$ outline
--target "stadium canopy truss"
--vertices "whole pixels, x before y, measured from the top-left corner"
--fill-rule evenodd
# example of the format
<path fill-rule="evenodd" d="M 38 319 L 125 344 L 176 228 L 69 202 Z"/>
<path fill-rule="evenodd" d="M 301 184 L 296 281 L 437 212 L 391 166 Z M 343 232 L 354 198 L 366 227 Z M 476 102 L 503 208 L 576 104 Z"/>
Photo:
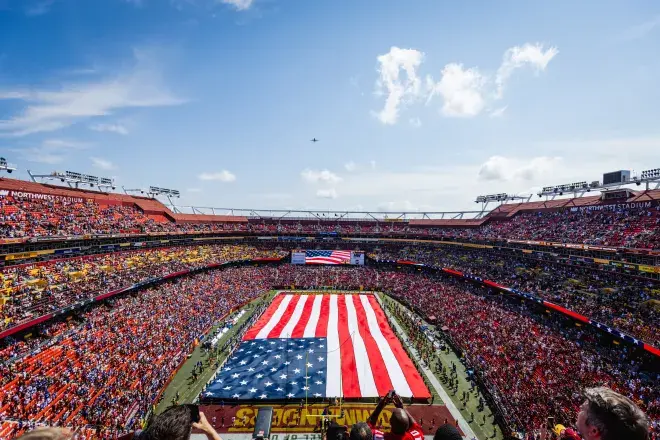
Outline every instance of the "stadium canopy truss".
<path fill-rule="evenodd" d="M 583 181 L 543 187 L 537 191 L 532 191 L 516 194 L 501 193 L 477 196 L 475 203 L 480 204 L 480 209 L 455 211 L 350 211 L 322 209 L 318 210 L 228 208 L 214 207 L 175 205 L 173 198 L 180 198 L 181 194 L 178 190 L 153 186 L 130 189 L 122 186 L 123 192 L 128 195 L 142 195 L 154 199 L 159 197 L 166 198 L 168 203 L 163 203 L 176 214 L 188 214 L 236 216 L 246 217 L 251 220 L 286 221 L 299 221 L 374 222 L 405 222 L 411 220 L 481 220 L 495 208 L 507 203 L 523 203 L 530 202 L 535 194 L 546 201 L 564 197 L 579 198 L 600 192 L 603 200 L 621 198 L 624 191 L 626 196 L 635 195 L 634 189 L 643 185 L 646 192 L 652 189 L 660 189 L 660 167 L 643 171 L 636 175 L 629 170 L 620 170 L 603 174 L 603 179 L 589 182 Z M 48 174 L 36 174 L 27 169 L 31 180 L 36 183 L 51 182 L 56 185 L 78 188 L 83 185 L 92 190 L 109 192 L 116 190 L 114 178 L 101 177 L 70 171 L 54 171 Z M 0 157 L 0 171 L 10 172 L 17 170 L 17 166 L 9 162 L 4 157 Z"/>
<path fill-rule="evenodd" d="M 465 211 L 430 211 L 426 212 L 420 211 L 351 211 L 317 210 L 245 209 L 186 206 L 176 206 L 172 204 L 165 205 L 176 213 L 182 213 L 208 215 L 244 216 L 250 219 L 279 220 L 309 220 L 328 221 L 333 219 L 337 221 L 356 222 L 362 221 L 393 222 L 401 222 L 416 219 L 480 219 L 488 212 L 483 210 Z"/>

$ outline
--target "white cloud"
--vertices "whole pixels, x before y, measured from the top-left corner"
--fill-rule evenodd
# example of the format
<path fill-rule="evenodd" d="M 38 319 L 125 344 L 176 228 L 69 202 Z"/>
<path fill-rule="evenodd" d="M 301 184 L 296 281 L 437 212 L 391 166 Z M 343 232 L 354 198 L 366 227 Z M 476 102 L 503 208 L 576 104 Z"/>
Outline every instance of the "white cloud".
<path fill-rule="evenodd" d="M 344 167 L 347 171 L 351 172 L 356 170 L 357 166 L 354 161 L 348 161 L 344 166 Z"/>
<path fill-rule="evenodd" d="M 221 170 L 223 171 L 210 173 L 208 172 L 201 173 L 198 177 L 200 180 L 209 181 L 235 182 L 236 176 L 228 170 Z"/>
<path fill-rule="evenodd" d="M 124 125 L 120 124 L 110 124 L 98 123 L 100 124 L 95 124 L 88 127 L 92 130 L 102 132 L 111 132 L 123 135 L 128 135 L 128 129 Z"/>
<path fill-rule="evenodd" d="M 403 49 L 393 46 L 388 53 L 377 57 L 379 77 L 376 84 L 377 94 L 387 94 L 384 108 L 375 115 L 382 123 L 388 125 L 395 124 L 398 119 L 400 106 L 404 106 L 419 97 L 421 90 L 421 82 L 417 72 L 425 54 L 414 49 Z M 400 78 L 402 69 L 405 74 L 405 79 Z"/>
<path fill-rule="evenodd" d="M 436 83 L 428 76 L 427 81 L 431 91 L 427 103 L 435 95 L 440 95 L 443 100 L 443 105 L 441 111 L 444 116 L 457 117 L 471 117 L 479 114 L 485 106 L 485 101 L 482 94 L 487 79 L 475 68 L 464 69 L 462 64 L 451 63 L 445 66 L 442 72 L 440 81 Z"/>
<path fill-rule="evenodd" d="M 652 19 L 643 23 L 636 25 L 631 27 L 621 34 L 619 38 L 625 41 L 629 41 L 643 38 L 644 37 L 655 29 L 655 28 L 660 27 L 660 14 Z"/>
<path fill-rule="evenodd" d="M 253 2 L 253 0 L 220 0 L 221 3 L 230 5 L 234 7 L 237 11 L 243 11 L 248 9 L 252 6 Z"/>
<path fill-rule="evenodd" d="M 532 67 L 537 73 L 546 69 L 548 64 L 559 52 L 556 47 L 550 47 L 545 50 L 543 45 L 539 43 L 533 44 L 527 43 L 522 46 L 516 46 L 508 49 L 504 54 L 502 63 L 497 72 L 495 81 L 496 85 L 496 90 L 495 95 L 498 99 L 502 97 L 505 83 L 513 73 L 517 69 L 527 66 Z"/>
<path fill-rule="evenodd" d="M 498 108 L 490 112 L 489 117 L 494 118 L 498 118 L 503 117 L 504 114 L 508 106 L 504 106 L 499 108 Z"/>
<path fill-rule="evenodd" d="M 503 60 L 494 77 L 482 73 L 478 67 L 464 67 L 462 63 L 453 62 L 445 65 L 437 82 L 430 75 L 426 77 L 426 88 L 422 90 L 418 71 L 424 59 L 424 54 L 414 49 L 401 49 L 393 46 L 389 53 L 379 56 L 379 76 L 375 93 L 386 96 L 385 107 L 376 115 L 383 124 L 394 124 L 398 121 L 400 109 L 424 97 L 428 105 L 437 96 L 442 100 L 441 115 L 448 117 L 474 117 L 482 113 L 489 106 L 489 101 L 502 99 L 505 85 L 515 70 L 528 66 L 538 73 L 545 70 L 548 64 L 559 52 L 555 46 L 546 48 L 540 44 L 527 43 L 521 46 L 515 46 L 506 50 L 503 56 Z M 491 113 L 492 117 L 502 116 L 504 106 Z M 421 122 L 417 117 L 409 120 L 411 126 L 418 126 Z M 400 78 L 402 70 L 405 74 L 405 78 Z"/>
<path fill-rule="evenodd" d="M 335 199 L 339 196 L 334 188 L 329 188 L 331 189 L 319 189 L 316 193 L 316 197 L 321 198 L 331 199 Z"/>
<path fill-rule="evenodd" d="M 370 163 L 371 168 L 374 170 L 376 169 L 376 162 L 375 160 L 371 160 Z"/>
<path fill-rule="evenodd" d="M 53 131 L 72 125 L 79 121 L 92 117 L 105 116 L 127 108 L 171 106 L 183 104 L 185 101 L 171 94 L 162 84 L 159 72 L 149 54 L 143 51 L 135 50 L 136 65 L 132 71 L 112 78 L 96 82 L 66 84 L 55 90 L 18 90 L 0 91 L 0 98 L 9 99 L 21 99 L 26 105 L 22 111 L 8 119 L 0 120 L 0 137 L 16 137 L 38 132 Z"/>
<path fill-rule="evenodd" d="M 414 117 L 409 120 L 409 123 L 412 127 L 417 128 L 421 127 L 422 123 L 420 119 L 418 117 Z"/>
<path fill-rule="evenodd" d="M 481 180 L 492 181 L 507 181 L 520 180 L 529 181 L 545 177 L 550 177 L 555 169 L 562 165 L 562 157 L 548 157 L 544 156 L 536 157 L 527 160 L 515 158 L 510 158 L 499 156 L 492 156 L 480 167 L 478 175 Z"/>
<path fill-rule="evenodd" d="M 26 15 L 30 16 L 34 16 L 43 15 L 49 12 L 55 0 L 44 0 L 35 4 L 30 7 L 25 11 Z"/>
<path fill-rule="evenodd" d="M 87 148 L 90 144 L 81 142 L 61 139 L 49 139 L 43 141 L 42 144 L 45 147 L 53 149 L 61 150 L 70 149 L 77 150 Z"/>
<path fill-rule="evenodd" d="M 342 181 L 342 178 L 330 171 L 326 169 L 322 170 L 315 170 L 307 169 L 301 172 L 301 177 L 306 181 L 310 183 L 336 183 Z"/>
<path fill-rule="evenodd" d="M 96 157 L 92 157 L 90 158 L 94 167 L 104 170 L 111 170 L 115 168 L 114 164 L 110 161 L 102 158 Z"/>
<path fill-rule="evenodd" d="M 87 148 L 89 144 L 69 140 L 57 139 L 48 139 L 43 141 L 38 146 L 23 148 L 12 148 L 11 151 L 19 154 L 21 158 L 28 161 L 37 163 L 56 164 L 62 163 L 69 153 Z"/>

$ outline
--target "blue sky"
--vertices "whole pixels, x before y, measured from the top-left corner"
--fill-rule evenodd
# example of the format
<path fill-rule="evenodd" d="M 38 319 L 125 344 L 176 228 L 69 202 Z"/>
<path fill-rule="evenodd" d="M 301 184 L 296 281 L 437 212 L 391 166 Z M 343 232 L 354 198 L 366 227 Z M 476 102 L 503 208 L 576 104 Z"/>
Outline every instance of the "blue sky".
<path fill-rule="evenodd" d="M 116 178 L 117 185 L 129 188 L 157 186 L 181 190 L 183 205 L 245 208 L 411 210 L 473 209 L 476 195 L 503 192 L 524 193 L 540 186 L 598 179 L 603 172 L 619 169 L 643 170 L 660 166 L 659 104 L 660 100 L 660 5 L 653 1 L 549 2 L 497 1 L 452 2 L 440 0 L 336 2 L 321 0 L 0 0 L 0 154 L 18 165 L 20 178 L 27 178 L 26 169 L 41 173 L 69 170 Z"/>

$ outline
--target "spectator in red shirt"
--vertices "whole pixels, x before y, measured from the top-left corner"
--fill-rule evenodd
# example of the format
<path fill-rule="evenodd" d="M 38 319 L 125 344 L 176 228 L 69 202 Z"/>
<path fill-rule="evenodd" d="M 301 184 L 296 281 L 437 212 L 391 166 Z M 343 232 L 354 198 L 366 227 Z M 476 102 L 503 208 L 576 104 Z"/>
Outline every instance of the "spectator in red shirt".
<path fill-rule="evenodd" d="M 424 440 L 423 428 L 417 423 L 412 415 L 403 407 L 403 403 L 400 397 L 392 390 L 384 397 L 380 399 L 376 408 L 370 417 L 368 422 L 374 433 L 374 438 L 384 438 L 384 440 Z M 382 410 L 389 402 L 393 403 L 396 408 L 393 412 L 390 420 L 391 430 L 389 433 L 383 433 L 376 428 L 379 415 Z"/>

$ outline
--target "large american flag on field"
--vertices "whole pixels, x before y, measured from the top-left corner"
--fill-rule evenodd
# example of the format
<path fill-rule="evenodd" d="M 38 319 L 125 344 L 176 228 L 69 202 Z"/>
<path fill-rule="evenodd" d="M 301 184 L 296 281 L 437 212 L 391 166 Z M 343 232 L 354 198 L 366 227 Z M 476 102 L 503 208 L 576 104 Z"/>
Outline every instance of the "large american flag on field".
<path fill-rule="evenodd" d="M 305 264 L 351 264 L 351 251 L 333 250 L 335 251 L 327 250 L 306 250 Z"/>
<path fill-rule="evenodd" d="M 245 335 L 243 340 L 205 391 L 203 397 L 223 399 L 246 399 L 269 400 L 334 397 L 357 398 L 381 396 L 393 388 L 402 397 L 429 398 L 430 394 L 423 380 L 392 330 L 375 296 L 370 294 L 350 295 L 327 294 L 317 295 L 279 294 L 253 327 Z"/>

